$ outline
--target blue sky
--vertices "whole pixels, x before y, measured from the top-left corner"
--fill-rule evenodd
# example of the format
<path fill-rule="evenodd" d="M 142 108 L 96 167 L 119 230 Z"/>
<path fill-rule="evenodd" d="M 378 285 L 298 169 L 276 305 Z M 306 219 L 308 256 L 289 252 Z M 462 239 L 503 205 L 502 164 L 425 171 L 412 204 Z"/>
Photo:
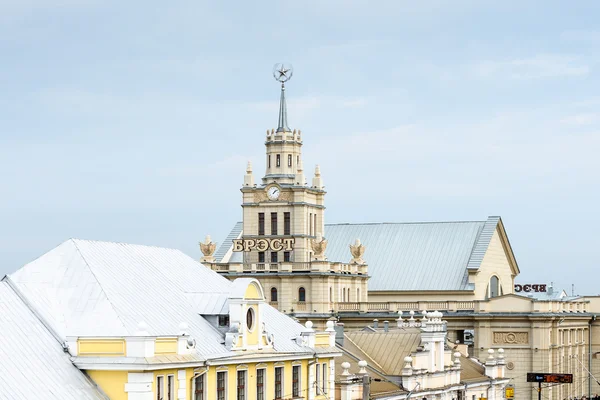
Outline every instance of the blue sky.
<path fill-rule="evenodd" d="M 596 1 L 484 1 L 373 2 L 345 1 L 259 2 L 156 2 L 96 0 L 0 0 L 0 274 L 12 271 L 71 237 L 176 247 L 198 259 L 197 242 L 209 233 L 219 242 L 241 215 L 241 185 L 247 161 L 252 160 L 256 176 L 263 174 L 264 132 L 277 124 L 279 88 L 270 73 L 275 62 L 291 62 L 296 70 L 287 90 L 290 126 L 304 132 L 304 168 L 310 172 L 319 163 L 327 189 L 327 222 L 389 222 L 481 219 L 501 214 L 522 271 L 518 283 L 549 283 L 585 294 L 599 294 L 597 269 L 600 265 L 599 201 L 600 99 L 600 4 Z"/>

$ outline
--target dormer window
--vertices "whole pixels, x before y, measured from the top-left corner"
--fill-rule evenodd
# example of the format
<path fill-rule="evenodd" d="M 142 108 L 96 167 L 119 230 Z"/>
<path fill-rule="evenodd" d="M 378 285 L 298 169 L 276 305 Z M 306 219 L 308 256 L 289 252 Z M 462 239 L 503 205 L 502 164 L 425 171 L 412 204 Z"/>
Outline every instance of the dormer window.
<path fill-rule="evenodd" d="M 254 310 L 251 308 L 247 310 L 246 317 L 246 323 L 248 330 L 252 331 L 254 322 Z"/>
<path fill-rule="evenodd" d="M 228 327 L 229 325 L 230 320 L 229 315 L 219 315 L 218 320 L 219 327 Z"/>

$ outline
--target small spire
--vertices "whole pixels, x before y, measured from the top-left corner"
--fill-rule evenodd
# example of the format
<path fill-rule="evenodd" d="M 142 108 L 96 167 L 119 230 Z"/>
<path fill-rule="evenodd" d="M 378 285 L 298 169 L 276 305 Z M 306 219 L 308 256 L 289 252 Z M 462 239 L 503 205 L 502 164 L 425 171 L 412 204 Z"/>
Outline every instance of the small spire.
<path fill-rule="evenodd" d="M 290 128 L 288 127 L 287 114 L 287 108 L 285 96 L 285 87 L 282 82 L 281 91 L 279 115 L 277 132 L 291 132 Z"/>
<path fill-rule="evenodd" d="M 246 170 L 247 174 L 251 174 L 252 172 L 252 166 L 251 161 L 248 161 L 247 165 L 247 169 Z"/>

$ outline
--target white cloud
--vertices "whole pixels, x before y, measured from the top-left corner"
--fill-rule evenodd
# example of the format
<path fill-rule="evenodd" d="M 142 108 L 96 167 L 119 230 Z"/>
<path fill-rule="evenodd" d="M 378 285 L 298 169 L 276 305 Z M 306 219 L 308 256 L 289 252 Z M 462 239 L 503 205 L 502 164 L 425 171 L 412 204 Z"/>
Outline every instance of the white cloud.
<path fill-rule="evenodd" d="M 566 124 L 573 125 L 589 125 L 594 123 L 600 120 L 598 113 L 582 113 L 568 116 L 561 119 L 561 122 Z"/>
<path fill-rule="evenodd" d="M 587 76 L 590 72 L 591 68 L 577 56 L 556 54 L 541 54 L 533 57 L 509 60 L 505 61 L 484 61 L 474 66 L 474 71 L 477 76 L 484 78 L 530 79 L 551 78 L 569 76 Z"/>
<path fill-rule="evenodd" d="M 572 31 L 567 31 L 563 32 L 560 36 L 561 40 L 568 41 L 596 42 L 600 42 L 600 31 L 570 30 Z"/>

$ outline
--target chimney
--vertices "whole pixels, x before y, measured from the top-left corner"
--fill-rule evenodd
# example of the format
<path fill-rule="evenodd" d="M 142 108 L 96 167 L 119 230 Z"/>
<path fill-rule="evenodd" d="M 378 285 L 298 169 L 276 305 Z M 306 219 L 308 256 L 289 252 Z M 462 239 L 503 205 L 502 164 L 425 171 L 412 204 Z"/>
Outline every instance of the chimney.
<path fill-rule="evenodd" d="M 384 321 L 384 330 L 385 332 L 389 332 L 389 321 Z"/>
<path fill-rule="evenodd" d="M 373 325 L 374 329 L 378 329 L 378 319 L 374 319 L 373 321 Z"/>
<path fill-rule="evenodd" d="M 344 346 L 344 324 L 339 322 L 335 325 L 334 329 L 336 334 L 335 339 L 336 344 L 342 347 Z"/>

